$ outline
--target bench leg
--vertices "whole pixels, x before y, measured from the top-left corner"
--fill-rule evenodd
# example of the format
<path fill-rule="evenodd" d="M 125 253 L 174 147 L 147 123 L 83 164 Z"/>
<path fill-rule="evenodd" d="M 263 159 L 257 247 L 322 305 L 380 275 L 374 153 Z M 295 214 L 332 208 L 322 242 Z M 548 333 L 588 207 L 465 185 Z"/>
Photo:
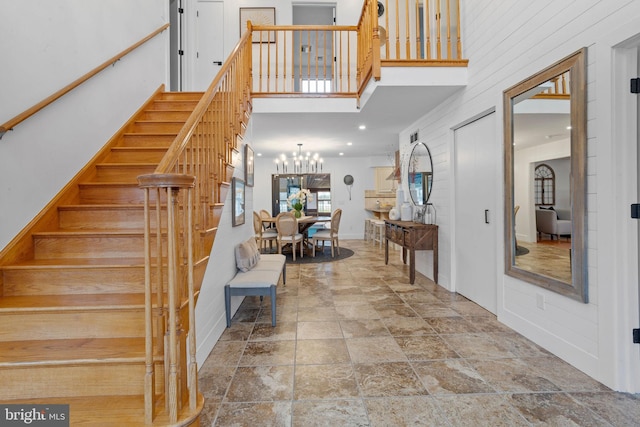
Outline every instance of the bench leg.
<path fill-rule="evenodd" d="M 286 285 L 286 262 L 283 266 L 283 285 Z"/>
<path fill-rule="evenodd" d="M 271 284 L 270 289 L 271 306 L 272 316 L 272 327 L 276 327 L 276 286 Z"/>
<path fill-rule="evenodd" d="M 230 317 L 231 303 L 230 301 L 231 297 L 231 292 L 230 287 L 229 285 L 225 285 L 224 292 L 225 290 L 225 303 L 226 317 L 227 327 L 231 327 L 231 315 Z"/>

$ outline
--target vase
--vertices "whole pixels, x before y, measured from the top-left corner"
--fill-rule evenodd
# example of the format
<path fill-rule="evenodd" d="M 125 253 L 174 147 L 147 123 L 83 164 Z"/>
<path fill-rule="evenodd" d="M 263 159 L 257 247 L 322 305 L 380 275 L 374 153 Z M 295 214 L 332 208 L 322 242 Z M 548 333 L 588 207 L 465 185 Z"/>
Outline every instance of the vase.
<path fill-rule="evenodd" d="M 398 220 L 400 219 L 400 215 L 398 211 L 394 206 L 389 212 L 389 219 L 392 220 Z"/>
<path fill-rule="evenodd" d="M 297 218 L 301 218 L 302 216 L 302 211 L 300 210 L 294 210 L 294 216 Z"/>

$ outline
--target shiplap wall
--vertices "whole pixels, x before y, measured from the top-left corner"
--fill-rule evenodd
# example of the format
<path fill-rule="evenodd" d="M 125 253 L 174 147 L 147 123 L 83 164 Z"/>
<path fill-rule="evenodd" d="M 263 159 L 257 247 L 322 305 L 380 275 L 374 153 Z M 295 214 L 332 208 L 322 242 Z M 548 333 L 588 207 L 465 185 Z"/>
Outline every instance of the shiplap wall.
<path fill-rule="evenodd" d="M 597 161 L 598 144 L 612 144 L 609 140 L 597 141 L 598 115 L 596 93 L 599 86 L 611 83 L 596 81 L 596 51 L 601 40 L 615 34 L 616 29 L 640 17 L 640 1 L 607 0 L 514 2 L 510 0 L 498 0 L 490 2 L 465 1 L 462 6 L 463 56 L 469 59 L 469 86 L 400 134 L 400 149 L 405 156 L 409 148 L 409 133 L 418 128 L 434 157 L 434 185 L 432 200 L 437 207 L 440 230 L 440 260 L 441 282 L 446 285 L 452 271 L 451 205 L 455 178 L 451 172 L 453 137 L 452 127 L 494 107 L 497 112 L 497 139 L 491 151 L 502 159 L 502 91 L 583 47 L 588 47 L 588 189 L 587 205 L 590 303 L 583 304 L 504 275 L 503 214 L 496 215 L 500 221 L 497 247 L 486 250 L 496 250 L 498 262 L 498 315 L 499 319 L 595 378 L 616 389 L 626 389 L 619 381 L 630 367 L 615 363 L 618 354 L 626 350 L 616 340 L 621 336 L 608 318 L 616 315 L 619 301 L 608 299 L 606 306 L 601 306 L 599 299 L 605 293 L 622 291 L 626 284 L 606 282 L 606 289 L 600 289 L 598 269 L 606 268 L 597 249 L 602 243 L 595 236 L 615 239 L 597 231 L 598 212 L 611 207 L 598 205 L 597 183 L 599 179 L 607 179 L 612 170 Z M 496 185 L 504 195 L 502 179 L 504 174 L 501 165 Z M 545 301 L 545 310 L 539 309 L 535 303 L 540 296 Z M 496 207 L 496 212 L 504 212 L 502 198 Z M 418 269 L 427 264 L 422 259 L 418 261 Z"/>

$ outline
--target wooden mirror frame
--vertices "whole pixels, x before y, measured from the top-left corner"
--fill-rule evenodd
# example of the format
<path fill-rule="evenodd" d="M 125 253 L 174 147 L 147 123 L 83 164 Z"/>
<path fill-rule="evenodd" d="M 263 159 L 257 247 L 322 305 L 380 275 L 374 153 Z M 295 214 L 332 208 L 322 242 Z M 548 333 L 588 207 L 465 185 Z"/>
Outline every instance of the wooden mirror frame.
<path fill-rule="evenodd" d="M 587 152 L 586 125 L 586 47 L 506 90 L 503 95 L 504 117 L 505 217 L 505 274 L 558 293 L 585 303 L 588 303 L 586 232 L 586 156 Z M 554 278 L 517 267 L 515 261 L 515 252 L 516 246 L 514 200 L 513 100 L 518 96 L 568 71 L 570 75 L 570 102 L 571 134 L 570 138 L 571 156 L 570 164 L 571 170 L 570 194 L 572 222 L 571 255 L 571 283 L 567 283 Z"/>
<path fill-rule="evenodd" d="M 413 147 L 409 159 L 406 180 L 410 197 L 414 205 L 419 206 L 426 206 L 430 197 L 433 180 L 433 160 L 428 146 L 422 142 L 418 142 Z M 420 149 L 422 146 L 427 151 L 425 156 L 429 161 L 429 171 L 412 171 L 412 164 L 414 163 L 413 159 L 419 155 L 416 150 Z M 412 189 L 412 175 L 417 173 L 422 173 L 421 177 L 423 193 L 423 196 L 422 200 L 417 200 Z"/>

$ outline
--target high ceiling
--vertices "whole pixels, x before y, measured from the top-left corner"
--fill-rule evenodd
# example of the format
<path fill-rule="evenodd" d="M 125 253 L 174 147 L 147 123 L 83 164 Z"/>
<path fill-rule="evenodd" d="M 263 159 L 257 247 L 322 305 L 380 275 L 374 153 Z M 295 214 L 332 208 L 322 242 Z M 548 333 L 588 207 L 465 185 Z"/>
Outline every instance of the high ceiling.
<path fill-rule="evenodd" d="M 289 113 L 252 113 L 252 137 L 251 142 L 255 152 L 265 157 L 274 158 L 282 153 L 289 155 L 298 150 L 297 143 L 303 143 L 302 151 L 319 152 L 323 158 L 337 157 L 342 153 L 347 157 L 385 156 L 398 150 L 398 134 L 457 91 L 461 87 L 437 87 L 396 86 L 392 87 L 377 87 L 371 97 L 359 112 L 349 113 L 325 113 L 311 112 Z M 282 99 L 282 102 L 294 102 L 295 100 Z M 365 125 L 366 129 L 360 130 L 359 125 Z M 319 97 L 318 102 L 324 101 Z"/>

